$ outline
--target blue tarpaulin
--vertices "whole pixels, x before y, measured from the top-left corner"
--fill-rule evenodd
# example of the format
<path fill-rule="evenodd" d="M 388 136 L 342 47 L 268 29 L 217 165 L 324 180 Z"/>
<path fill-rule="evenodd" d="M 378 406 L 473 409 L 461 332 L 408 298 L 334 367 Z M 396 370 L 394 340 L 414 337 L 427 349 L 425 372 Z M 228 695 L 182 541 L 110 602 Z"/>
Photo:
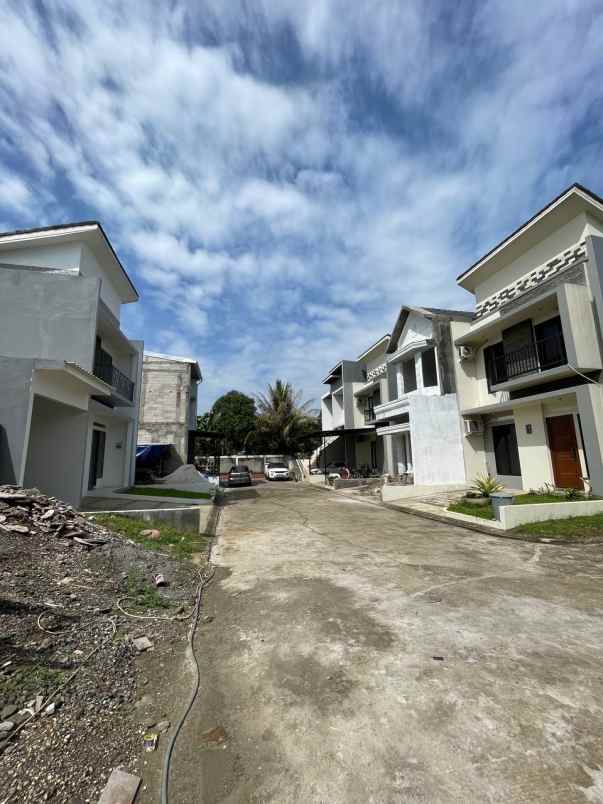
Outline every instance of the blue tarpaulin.
<path fill-rule="evenodd" d="M 171 444 L 151 444 L 149 445 L 138 445 L 136 449 L 136 462 L 138 466 L 150 465 L 156 463 L 164 457 L 168 455 L 172 446 Z"/>

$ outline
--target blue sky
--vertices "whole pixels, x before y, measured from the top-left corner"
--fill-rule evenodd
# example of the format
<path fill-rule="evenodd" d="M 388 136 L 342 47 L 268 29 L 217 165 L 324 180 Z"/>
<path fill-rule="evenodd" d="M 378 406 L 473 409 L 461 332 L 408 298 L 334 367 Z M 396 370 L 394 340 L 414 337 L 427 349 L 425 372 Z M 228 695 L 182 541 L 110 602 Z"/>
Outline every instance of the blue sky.
<path fill-rule="evenodd" d="M 120 3 L 0 0 L 0 229 L 99 218 L 141 293 L 142 301 L 127 308 L 123 323 L 129 335 L 142 338 L 150 350 L 196 356 L 204 373 L 200 411 L 230 387 L 253 393 L 280 376 L 316 399 L 321 393 L 320 379 L 341 357 L 352 358 L 392 327 L 400 303 L 469 308 L 471 297 L 455 286 L 455 275 L 574 180 L 603 194 L 603 8 L 599 0 L 511 0 L 452 3 L 417 0 L 377 0 L 370 5 L 352 0 L 213 0 Z"/>

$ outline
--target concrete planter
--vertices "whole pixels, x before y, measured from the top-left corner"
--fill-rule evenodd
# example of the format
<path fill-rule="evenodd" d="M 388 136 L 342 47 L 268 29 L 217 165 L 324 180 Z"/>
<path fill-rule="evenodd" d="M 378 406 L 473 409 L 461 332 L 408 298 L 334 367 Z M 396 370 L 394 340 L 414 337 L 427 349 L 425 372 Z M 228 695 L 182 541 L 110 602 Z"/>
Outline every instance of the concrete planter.
<path fill-rule="evenodd" d="M 508 530 L 532 522 L 543 522 L 549 520 L 593 515 L 603 513 L 603 500 L 592 500 L 588 501 L 577 501 L 523 505 L 503 505 L 500 509 L 500 521 L 503 529 Z"/>

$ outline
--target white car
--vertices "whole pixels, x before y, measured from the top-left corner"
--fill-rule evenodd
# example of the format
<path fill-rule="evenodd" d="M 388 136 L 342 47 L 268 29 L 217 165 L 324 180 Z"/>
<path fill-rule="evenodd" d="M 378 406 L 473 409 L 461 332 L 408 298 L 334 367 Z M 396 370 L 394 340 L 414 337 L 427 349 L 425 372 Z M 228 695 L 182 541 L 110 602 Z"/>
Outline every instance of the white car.
<path fill-rule="evenodd" d="M 275 462 L 266 464 L 264 472 L 266 479 L 271 480 L 290 480 L 290 475 L 288 467 L 283 462 Z"/>

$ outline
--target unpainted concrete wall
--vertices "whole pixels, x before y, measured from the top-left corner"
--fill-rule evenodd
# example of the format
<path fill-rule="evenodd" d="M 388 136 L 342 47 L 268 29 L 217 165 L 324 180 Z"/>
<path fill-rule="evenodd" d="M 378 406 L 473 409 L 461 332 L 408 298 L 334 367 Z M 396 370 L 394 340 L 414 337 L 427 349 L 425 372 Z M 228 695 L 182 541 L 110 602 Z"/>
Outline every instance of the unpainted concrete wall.
<path fill-rule="evenodd" d="M 29 443 L 24 482 L 25 487 L 35 487 L 44 492 L 76 506 L 80 504 L 88 419 L 88 414 L 39 396 L 35 396 L 32 410 Z"/>
<path fill-rule="evenodd" d="M 0 356 L 0 483 L 17 484 L 21 483 L 26 455 L 26 450 L 34 359 L 20 359 Z"/>
<path fill-rule="evenodd" d="M 0 355 L 21 358 L 39 358 L 72 361 L 91 372 L 93 364 L 100 281 L 73 275 L 67 275 L 15 268 L 8 268 L 0 263 Z"/>

